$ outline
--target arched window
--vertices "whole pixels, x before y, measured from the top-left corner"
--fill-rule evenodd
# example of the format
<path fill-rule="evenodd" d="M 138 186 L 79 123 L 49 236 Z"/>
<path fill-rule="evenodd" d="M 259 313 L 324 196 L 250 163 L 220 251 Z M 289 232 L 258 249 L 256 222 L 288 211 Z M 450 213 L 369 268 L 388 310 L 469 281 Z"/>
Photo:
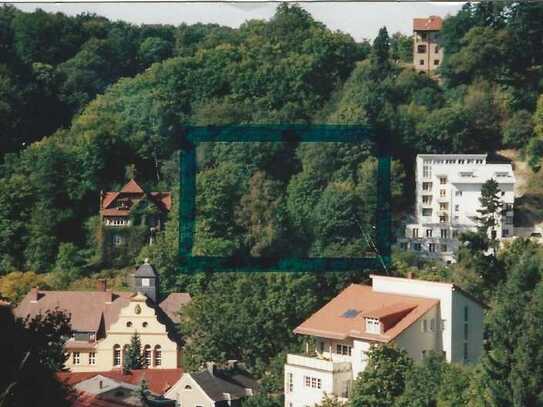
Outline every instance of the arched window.
<path fill-rule="evenodd" d="M 121 349 L 120 345 L 116 344 L 113 348 L 113 366 L 120 366 L 121 364 Z"/>
<path fill-rule="evenodd" d="M 128 346 L 129 348 L 128 344 L 125 344 L 122 349 L 122 362 L 124 363 L 125 359 L 126 361 L 128 350 Z"/>
<path fill-rule="evenodd" d="M 154 348 L 154 366 L 161 366 L 162 362 L 162 354 L 161 347 L 160 345 L 156 345 Z"/>
<path fill-rule="evenodd" d="M 149 345 L 145 345 L 143 353 L 144 359 L 145 367 L 150 367 L 151 365 L 151 346 Z"/>

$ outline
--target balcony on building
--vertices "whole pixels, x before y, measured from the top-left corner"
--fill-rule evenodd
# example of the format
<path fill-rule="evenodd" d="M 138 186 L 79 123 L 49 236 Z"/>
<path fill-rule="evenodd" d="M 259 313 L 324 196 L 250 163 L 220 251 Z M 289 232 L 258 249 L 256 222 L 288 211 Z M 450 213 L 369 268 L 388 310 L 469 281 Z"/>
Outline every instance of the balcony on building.
<path fill-rule="evenodd" d="M 344 361 L 334 361 L 333 358 L 331 359 L 320 356 L 316 354 L 312 355 L 306 354 L 287 354 L 287 364 L 290 365 L 297 366 L 329 372 L 333 373 L 334 372 L 347 371 L 351 370 L 351 362 Z"/>

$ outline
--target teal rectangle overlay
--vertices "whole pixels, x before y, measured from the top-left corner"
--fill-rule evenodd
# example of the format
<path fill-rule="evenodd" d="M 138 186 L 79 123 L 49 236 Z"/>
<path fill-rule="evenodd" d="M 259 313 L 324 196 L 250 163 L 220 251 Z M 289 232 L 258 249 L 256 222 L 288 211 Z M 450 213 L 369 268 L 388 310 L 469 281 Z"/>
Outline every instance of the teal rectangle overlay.
<path fill-rule="evenodd" d="M 241 271 L 254 272 L 263 271 L 286 272 L 322 272 L 389 268 L 391 257 L 391 160 L 386 135 L 376 133 L 368 126 L 340 125 L 267 125 L 257 126 L 226 126 L 186 127 L 182 129 L 181 136 L 179 218 L 179 270 L 183 273 L 206 272 L 237 272 Z M 199 142 L 287 142 L 294 143 L 317 142 L 339 142 L 356 143 L 371 142 L 375 145 L 378 157 L 377 184 L 376 231 L 375 256 L 365 257 L 268 257 L 234 256 L 229 257 L 199 256 L 192 255 L 196 217 L 196 176 L 197 170 L 196 149 Z"/>

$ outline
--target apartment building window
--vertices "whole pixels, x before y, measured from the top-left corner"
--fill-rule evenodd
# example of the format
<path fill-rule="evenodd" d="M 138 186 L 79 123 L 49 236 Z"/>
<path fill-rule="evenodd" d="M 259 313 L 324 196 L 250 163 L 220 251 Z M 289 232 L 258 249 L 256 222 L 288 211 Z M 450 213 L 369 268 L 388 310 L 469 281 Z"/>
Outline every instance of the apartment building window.
<path fill-rule="evenodd" d="M 380 334 L 380 323 L 378 319 L 374 318 L 366 318 L 366 331 L 367 333 Z"/>
<path fill-rule="evenodd" d="M 325 344 L 324 341 L 319 341 L 319 353 L 322 353 L 320 354 L 324 353 L 324 348 Z"/>
<path fill-rule="evenodd" d="M 287 382 L 286 384 L 287 392 L 291 393 L 293 390 L 293 383 L 294 385 L 293 377 L 293 373 L 288 373 L 287 376 Z"/>
<path fill-rule="evenodd" d="M 510 225 L 513 224 L 513 216 L 506 216 L 505 223 L 506 224 Z"/>
<path fill-rule="evenodd" d="M 443 239 L 447 239 L 448 237 L 448 229 L 442 229 L 440 230 L 441 238 Z"/>
<path fill-rule="evenodd" d="M 431 204 L 432 202 L 432 196 L 430 195 L 423 195 L 422 200 L 423 204 Z"/>
<path fill-rule="evenodd" d="M 446 244 L 441 244 L 441 252 L 447 252 L 448 250 L 448 248 Z"/>
<path fill-rule="evenodd" d="M 420 65 L 424 65 L 424 61 L 422 58 L 419 62 Z"/>
<path fill-rule="evenodd" d="M 414 243 L 413 246 L 414 251 L 421 251 L 421 243 Z"/>
<path fill-rule="evenodd" d="M 427 238 L 431 238 L 432 236 L 432 229 L 427 229 L 426 232 L 426 236 Z"/>
<path fill-rule="evenodd" d="M 422 216 L 432 216 L 432 209 L 430 208 L 423 208 L 422 211 Z"/>
<path fill-rule="evenodd" d="M 412 238 L 418 238 L 418 228 L 413 228 L 412 231 Z"/>
<path fill-rule="evenodd" d="M 433 332 L 435 329 L 435 320 L 433 317 L 430 321 L 430 330 Z"/>
<path fill-rule="evenodd" d="M 96 353 L 94 352 L 89 352 L 89 356 L 88 361 L 89 365 L 95 365 L 96 363 Z"/>
<path fill-rule="evenodd" d="M 344 345 L 340 344 L 337 344 L 336 347 L 336 353 L 340 355 L 346 355 L 351 356 L 352 349 L 351 346 Z"/>
<path fill-rule="evenodd" d="M 429 243 L 428 247 L 428 251 L 432 253 L 434 253 L 436 250 L 436 244 L 432 243 Z"/>
<path fill-rule="evenodd" d="M 435 48 L 435 53 L 439 53 L 440 49 L 439 45 L 436 45 Z"/>
<path fill-rule="evenodd" d="M 408 247 L 406 242 L 401 242 L 400 244 L 400 248 L 402 251 L 406 251 Z M 321 343 L 322 345 L 322 342 Z M 322 354 L 322 351 L 321 352 Z"/>
<path fill-rule="evenodd" d="M 442 177 L 438 178 L 440 179 L 440 184 L 443 185 L 447 184 L 447 177 Z"/>
<path fill-rule="evenodd" d="M 80 352 L 73 352 L 72 357 L 72 361 L 73 365 L 79 365 L 80 363 Z"/>
<path fill-rule="evenodd" d="M 446 197 L 446 189 L 441 189 L 440 192 L 440 197 Z"/>
<path fill-rule="evenodd" d="M 455 196 L 459 197 L 457 196 L 462 196 L 462 191 L 456 191 L 455 194 Z"/>
<path fill-rule="evenodd" d="M 120 345 L 115 345 L 113 349 L 113 366 L 120 366 L 121 364 L 121 349 Z"/>
<path fill-rule="evenodd" d="M 503 229 L 502 232 L 502 237 L 508 237 L 509 235 L 509 230 L 507 229 Z"/>
<path fill-rule="evenodd" d="M 423 191 L 431 191 L 432 189 L 432 183 L 430 182 L 423 182 Z"/>
<path fill-rule="evenodd" d="M 441 330 L 443 331 L 445 330 L 446 320 L 447 319 L 441 319 Z"/>
<path fill-rule="evenodd" d="M 468 323 L 469 319 L 469 310 L 468 306 L 465 306 L 464 309 L 464 322 L 467 323 Z"/>
<path fill-rule="evenodd" d="M 504 206 L 504 210 L 507 211 L 512 211 L 513 209 L 513 205 L 510 203 L 505 203 Z"/>
<path fill-rule="evenodd" d="M 454 216 L 454 221 L 457 222 L 459 221 L 459 216 L 457 215 Z"/>
<path fill-rule="evenodd" d="M 420 53 L 426 53 L 427 50 L 426 45 L 422 44 L 417 46 L 417 52 Z"/>
<path fill-rule="evenodd" d="M 426 178 L 430 178 L 431 176 L 431 166 L 425 166 L 427 165 L 423 166 L 423 177 Z"/>
<path fill-rule="evenodd" d="M 440 203 L 440 210 L 448 210 L 448 203 Z"/>
<path fill-rule="evenodd" d="M 457 204 L 455 206 L 455 211 L 458 212 L 459 210 L 459 206 L 461 205 Z"/>
<path fill-rule="evenodd" d="M 447 223 L 448 221 L 448 216 L 446 215 L 441 215 L 439 219 L 440 219 L 440 223 Z"/>
<path fill-rule="evenodd" d="M 434 60 L 434 64 L 435 66 L 439 65 L 440 60 L 436 59 Z"/>
<path fill-rule="evenodd" d="M 469 310 L 468 306 L 464 306 L 464 353 L 463 357 L 464 361 L 468 361 L 468 332 L 469 314 Z"/>
<path fill-rule="evenodd" d="M 463 349 L 464 353 L 463 356 L 464 362 L 467 362 L 468 360 L 468 342 L 464 342 L 464 351 Z"/>
<path fill-rule="evenodd" d="M 458 236 L 458 230 L 453 230 L 452 232 L 452 236 L 453 238 L 457 238 Z M 459 217 L 455 217 L 455 220 L 459 220 L 457 218 Z"/>

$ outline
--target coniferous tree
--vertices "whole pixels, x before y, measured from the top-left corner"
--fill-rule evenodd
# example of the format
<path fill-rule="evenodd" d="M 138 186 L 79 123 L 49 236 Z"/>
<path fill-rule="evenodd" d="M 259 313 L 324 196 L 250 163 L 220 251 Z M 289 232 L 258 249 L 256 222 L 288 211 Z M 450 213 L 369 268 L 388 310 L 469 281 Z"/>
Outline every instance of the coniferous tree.
<path fill-rule="evenodd" d="M 476 211 L 481 215 L 478 218 L 480 232 L 486 235 L 490 232 L 490 236 L 491 242 L 495 242 L 496 238 L 496 228 L 499 218 L 503 212 L 504 203 L 500 198 L 505 194 L 499 187 L 498 183 L 492 178 L 484 183 L 481 188 L 481 195 L 479 199 L 481 206 L 482 207 Z"/>
<path fill-rule="evenodd" d="M 127 372 L 134 369 L 140 369 L 144 367 L 145 363 L 144 358 L 142 353 L 142 349 L 140 337 L 137 332 L 132 336 L 131 341 L 126 350 L 124 359 L 123 368 L 124 371 Z"/>

